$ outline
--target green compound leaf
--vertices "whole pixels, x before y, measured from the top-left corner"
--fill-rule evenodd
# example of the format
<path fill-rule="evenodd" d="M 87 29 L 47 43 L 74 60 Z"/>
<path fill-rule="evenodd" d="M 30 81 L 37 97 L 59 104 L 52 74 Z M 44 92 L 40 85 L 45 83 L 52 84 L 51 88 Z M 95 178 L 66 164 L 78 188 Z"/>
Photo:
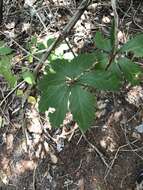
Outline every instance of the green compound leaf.
<path fill-rule="evenodd" d="M 74 78 L 81 74 L 82 73 L 86 70 L 90 68 L 96 61 L 95 55 L 94 54 L 90 54 L 91 53 L 87 54 L 81 54 L 72 60 L 71 61 L 67 67 L 68 69 L 68 73 L 67 73 L 69 77 Z"/>
<path fill-rule="evenodd" d="M 97 89 L 98 90 L 117 91 L 115 90 L 118 90 L 120 88 L 121 84 L 120 80 L 117 76 L 117 75 L 109 71 L 105 71 L 97 70 L 98 71 L 94 71 L 87 73 L 80 78 L 80 82 L 87 85 Z"/>
<path fill-rule="evenodd" d="M 80 87 L 81 86 L 76 85 L 71 89 L 70 102 L 70 109 L 73 115 L 74 120 L 76 120 L 76 121 L 79 126 L 79 127 L 83 132 L 87 130 L 91 125 L 95 117 L 94 112 L 95 114 L 95 100 L 93 95 Z"/>
<path fill-rule="evenodd" d="M 52 68 L 58 73 L 59 71 L 63 77 L 64 75 L 64 78 L 68 77 L 73 78 L 77 77 L 79 75 L 87 69 L 91 67 L 94 63 L 95 61 L 96 63 L 96 59 L 95 54 L 94 54 L 88 53 L 90 54 L 81 54 L 76 57 L 70 61 L 62 59 L 53 60 L 51 63 Z"/>
<path fill-rule="evenodd" d="M 14 87 L 16 83 L 16 78 L 11 71 L 11 63 L 10 65 L 11 60 L 11 56 L 7 56 L 9 55 L 5 56 L 2 56 L 0 62 L 0 75 L 2 75 L 7 81 L 10 86 L 10 87 Z"/>
<path fill-rule="evenodd" d="M 41 92 L 41 96 L 39 104 L 39 110 L 40 112 L 44 112 L 50 108 L 55 108 L 55 112 L 50 114 L 49 117 L 50 117 L 50 121 L 54 127 L 59 127 L 61 123 L 62 124 L 66 114 L 68 111 L 68 103 L 69 95 L 70 91 L 68 86 L 66 83 L 66 75 L 63 74 L 64 71 L 64 73 L 68 72 L 66 69 L 66 65 L 70 64 L 67 61 L 63 60 L 52 61 L 52 68 L 53 68 L 55 72 L 53 72 L 47 71 L 47 75 L 46 75 L 39 81 L 39 85 L 38 85 Z"/>
<path fill-rule="evenodd" d="M 41 98 L 39 104 L 39 109 L 42 113 L 43 112 L 47 110 L 51 107 L 51 108 L 55 108 L 55 112 L 50 114 L 50 121 L 53 125 L 55 127 L 59 127 L 61 123 L 62 124 L 66 114 L 68 111 L 68 106 L 69 92 L 70 92 L 68 87 L 64 84 L 59 84 L 61 85 L 49 86 L 43 93 L 42 91 Z"/>
<path fill-rule="evenodd" d="M 97 65 L 96 63 L 95 69 L 105 70 L 106 67 L 109 61 L 109 57 L 108 59 L 109 55 L 108 54 L 100 51 L 96 51 L 94 54 L 94 55 L 96 59 Z"/>
<path fill-rule="evenodd" d="M 101 50 L 91 53 L 83 54 L 79 55 L 70 61 L 56 57 L 49 59 L 51 65 L 45 69 L 46 74 L 40 81 L 38 86 L 41 92 L 41 98 L 39 104 L 39 111 L 44 112 L 50 108 L 50 107 L 55 108 L 55 112 L 49 114 L 50 120 L 54 127 L 58 127 L 62 124 L 67 112 L 70 111 L 73 115 L 74 120 L 77 122 L 81 130 L 81 131 L 85 131 L 89 128 L 92 123 L 94 119 L 95 107 L 94 108 L 95 100 L 93 95 L 86 90 L 83 88 L 88 87 L 96 88 L 98 90 L 103 90 L 114 91 L 119 89 L 124 81 L 125 78 L 133 84 L 137 84 L 139 78 L 142 73 L 140 67 L 136 65 L 126 58 L 122 58 L 116 57 L 117 59 L 113 60 L 111 65 L 106 71 L 107 65 L 109 62 L 109 52 L 113 51 L 111 46 L 113 46 L 115 39 L 113 35 L 111 40 L 103 38 L 101 34 L 97 31 L 95 38 L 96 47 Z M 128 42 L 118 52 L 130 51 L 134 53 L 138 56 L 142 54 L 143 50 L 138 49 L 141 45 L 138 47 L 139 40 L 142 40 L 142 35 Z M 136 44 L 136 48 L 131 47 Z M 114 30 L 111 32 L 114 33 Z M 102 50 L 106 52 L 100 51 Z"/>
<path fill-rule="evenodd" d="M 91 67 L 96 61 L 97 58 L 95 57 L 95 53 L 89 53 L 87 54 L 81 54 L 79 55 L 69 62 L 68 60 L 60 59 L 58 59 L 51 61 L 51 65 L 52 67 L 55 71 L 57 74 L 59 71 L 59 75 L 63 76 L 64 80 L 66 77 L 70 77 L 72 78 L 76 77 L 86 70 L 87 69 Z M 45 69 L 48 70 L 48 68 Z"/>
<path fill-rule="evenodd" d="M 42 91 L 46 91 L 49 86 L 54 86 L 59 85 L 65 82 L 65 76 L 64 76 L 60 73 L 48 73 L 48 74 L 43 76 L 43 77 L 39 82 L 39 89 Z"/>
<path fill-rule="evenodd" d="M 67 80 L 73 79 L 79 75 L 86 69 L 90 66 L 92 61 L 94 60 L 92 56 L 90 58 L 82 59 L 82 63 L 78 61 L 81 61 L 81 57 L 86 58 L 82 55 L 80 55 L 80 56 L 74 59 L 74 61 L 69 62 L 66 60 L 61 60 L 59 59 L 52 62 L 51 65 L 53 69 L 55 72 L 50 73 L 47 67 L 47 74 L 39 81 L 39 85 L 38 85 L 41 92 L 41 96 L 39 104 L 39 110 L 42 112 L 47 111 L 49 107 L 53 107 L 56 111 L 54 113 L 50 114 L 50 120 L 54 127 L 59 127 L 61 123 L 62 124 L 63 121 L 67 112 L 68 112 L 68 104 L 70 92 L 71 92 L 71 100 L 73 100 L 73 94 L 74 90 L 70 90 L 75 87 L 74 86 L 67 83 Z M 84 91 L 81 88 L 81 92 L 86 92 L 82 95 L 88 95 L 90 101 L 91 97 L 91 96 L 88 92 Z M 81 121 L 80 128 L 82 123 L 84 124 L 82 129 L 86 128 L 85 124 Z M 89 65 L 88 59 L 91 63 Z M 80 63 L 84 65 L 82 67 Z M 80 88 L 80 86 L 77 87 Z M 94 116 L 94 111 L 93 114 Z"/>
<path fill-rule="evenodd" d="M 115 75 L 117 75 L 115 76 L 119 79 L 117 80 L 120 80 L 120 83 L 124 83 L 122 82 L 124 81 L 123 74 L 119 65 L 117 62 L 113 62 L 109 69 L 109 72 L 113 73 Z"/>
<path fill-rule="evenodd" d="M 124 44 L 120 50 L 120 52 L 130 52 L 135 53 L 133 54 L 137 57 L 142 57 L 143 55 L 143 34 L 137 34 L 139 35 L 135 35 L 137 36 L 127 42 L 128 43 Z"/>
<path fill-rule="evenodd" d="M 124 76 L 127 80 L 129 82 L 133 85 L 139 84 L 140 77 L 142 73 L 142 72 L 141 68 L 130 60 L 126 58 L 122 58 L 120 59 L 119 59 L 118 63 L 120 67 L 122 72 L 123 72 Z"/>
<path fill-rule="evenodd" d="M 112 48 L 110 39 L 108 39 L 104 38 L 100 32 L 96 32 L 95 39 L 94 37 L 95 46 L 99 49 L 109 52 L 111 52 Z"/>
<path fill-rule="evenodd" d="M 45 91 L 48 87 L 49 86 L 59 85 L 65 83 L 67 74 L 68 72 L 67 67 L 69 63 L 67 60 L 59 59 L 55 60 L 54 59 L 51 63 L 51 67 L 53 68 L 46 67 L 45 70 L 47 73 L 47 74 L 43 76 L 43 78 L 39 81 L 39 85 L 38 85 L 41 91 Z"/>

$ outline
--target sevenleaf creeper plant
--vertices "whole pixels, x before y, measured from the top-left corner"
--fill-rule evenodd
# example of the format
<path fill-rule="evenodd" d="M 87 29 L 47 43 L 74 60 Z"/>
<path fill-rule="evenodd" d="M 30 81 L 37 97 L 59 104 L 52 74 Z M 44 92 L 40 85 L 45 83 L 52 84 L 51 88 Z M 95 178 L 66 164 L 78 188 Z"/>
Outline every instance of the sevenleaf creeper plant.
<path fill-rule="evenodd" d="M 134 38 L 130 40 L 120 48 L 115 51 L 114 55 L 112 54 L 113 46 L 113 38 L 111 35 L 111 39 L 104 38 L 100 32 L 97 32 L 95 36 L 94 41 L 96 46 L 96 50 L 91 53 L 87 53 L 81 54 L 71 60 L 59 59 L 50 60 L 50 64 L 52 68 L 52 73 L 47 66 L 45 70 L 47 72 L 39 82 L 39 88 L 41 92 L 41 96 L 39 104 L 39 108 L 40 112 L 44 112 L 50 108 L 50 107 L 55 108 L 55 112 L 49 115 L 51 124 L 55 127 L 58 127 L 62 124 L 67 112 L 71 112 L 81 131 L 86 131 L 91 125 L 95 117 L 95 105 L 96 99 L 94 94 L 90 92 L 90 89 L 93 88 L 97 90 L 112 91 L 118 91 L 125 81 L 135 85 L 139 84 L 142 74 L 142 69 L 130 59 L 126 56 L 128 52 L 135 57 L 143 57 L 143 34 L 139 34 Z"/>

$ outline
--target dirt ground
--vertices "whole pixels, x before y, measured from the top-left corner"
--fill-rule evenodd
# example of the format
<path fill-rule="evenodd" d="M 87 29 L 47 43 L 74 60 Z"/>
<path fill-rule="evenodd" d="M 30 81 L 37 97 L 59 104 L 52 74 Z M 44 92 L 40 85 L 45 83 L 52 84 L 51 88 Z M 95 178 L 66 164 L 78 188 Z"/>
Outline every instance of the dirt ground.
<path fill-rule="evenodd" d="M 97 97 L 97 110 L 95 114 L 95 120 L 91 129 L 84 134 L 81 134 L 74 121 L 71 121 L 71 116 L 69 112 L 65 120 L 66 124 L 62 129 L 53 129 L 45 116 L 39 114 L 35 104 L 28 103 L 24 111 L 22 108 L 22 97 L 17 97 L 16 93 L 12 93 L 0 108 L 0 123 L 0 141 L 0 189 L 3 190 L 135 190 L 135 186 L 136 176 L 139 170 L 143 168 L 143 135 L 136 130 L 136 127 L 142 124 L 143 120 L 143 111 L 142 107 L 143 99 L 143 85 L 132 87 L 127 84 L 119 93 L 98 92 Z M 12 46 L 16 53 L 13 69 L 15 73 L 19 73 L 24 64 L 27 66 L 27 61 L 21 58 L 27 53 L 22 50 L 26 48 L 25 42 L 35 34 L 40 38 L 47 35 L 55 34 L 65 26 L 69 18 L 74 14 L 74 10 L 78 7 L 78 1 L 69 1 L 69 4 L 65 1 L 52 0 L 48 1 L 33 1 L 36 9 L 43 20 L 44 24 L 40 21 L 38 16 L 32 16 L 32 9 L 23 5 L 24 1 L 9 0 L 11 1 L 5 1 L 4 17 L 3 24 L 0 30 L 0 38 Z M 88 9 L 82 17 L 80 21 L 74 29 L 69 37 L 76 53 L 92 50 L 92 44 L 86 43 L 94 34 L 99 28 L 105 35 L 109 35 L 109 28 L 111 27 L 112 11 L 109 1 L 92 1 L 93 7 Z M 120 20 L 119 30 L 119 38 L 121 43 L 124 43 L 128 37 L 142 31 L 143 29 L 142 11 L 143 3 L 139 1 L 120 1 L 118 5 L 118 12 Z M 0 102 L 9 92 L 7 85 L 2 77 L 0 77 Z M 33 91 L 31 95 L 38 96 L 38 92 Z M 33 62 L 29 67 L 32 68 L 35 66 Z M 47 26 L 47 32 L 43 27 Z M 24 91 L 25 86 L 21 87 Z M 88 27 L 90 22 L 91 27 Z M 24 29 L 24 26 L 29 28 Z M 25 114 L 23 118 L 23 111 Z"/>

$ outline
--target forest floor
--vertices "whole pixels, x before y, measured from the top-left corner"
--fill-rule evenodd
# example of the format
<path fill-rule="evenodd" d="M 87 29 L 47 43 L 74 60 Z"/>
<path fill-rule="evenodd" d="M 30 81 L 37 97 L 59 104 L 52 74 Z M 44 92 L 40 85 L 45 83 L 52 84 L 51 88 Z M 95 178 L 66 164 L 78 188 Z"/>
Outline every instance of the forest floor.
<path fill-rule="evenodd" d="M 26 83 L 18 88 L 23 92 L 22 96 L 17 95 L 17 90 L 12 93 L 3 101 L 7 94 L 11 91 L 4 79 L 0 76 L 0 99 L 3 103 L 0 108 L 0 189 L 3 190 L 100 190 L 134 190 L 136 177 L 139 170 L 143 168 L 143 135 L 136 130 L 136 127 L 142 124 L 143 120 L 143 111 L 142 107 L 143 99 L 143 89 L 142 85 L 133 87 L 126 85 L 119 93 L 103 92 L 97 92 L 97 108 L 95 121 L 90 129 L 83 136 L 74 122 L 69 122 L 71 115 L 67 113 L 67 125 L 59 129 L 52 128 L 46 117 L 38 113 L 36 104 L 30 100 L 23 109 L 22 104 Z M 31 69 L 35 67 L 36 61 L 29 64 L 25 57 L 28 51 L 26 43 L 34 36 L 43 41 L 50 36 L 56 37 L 58 32 L 63 29 L 78 7 L 80 2 L 75 0 L 49 0 L 30 1 L 6 0 L 4 3 L 4 14 L 3 23 L 0 29 L 0 39 L 5 41 L 14 51 L 15 55 L 12 67 L 15 74 L 20 74 L 23 67 L 27 67 Z M 67 38 L 74 52 L 78 54 L 93 50 L 92 39 L 98 29 L 105 35 L 109 35 L 113 13 L 111 6 L 110 1 L 93 1 L 84 13 Z M 125 1 L 119 0 L 117 9 L 119 17 L 119 31 L 118 36 L 120 44 L 124 43 L 131 37 L 138 33 L 143 31 L 143 2 L 136 0 Z M 35 97 L 34 102 L 39 97 L 38 90 L 34 89 L 29 96 Z M 64 45 L 59 47 L 69 53 L 70 50 L 64 49 Z"/>

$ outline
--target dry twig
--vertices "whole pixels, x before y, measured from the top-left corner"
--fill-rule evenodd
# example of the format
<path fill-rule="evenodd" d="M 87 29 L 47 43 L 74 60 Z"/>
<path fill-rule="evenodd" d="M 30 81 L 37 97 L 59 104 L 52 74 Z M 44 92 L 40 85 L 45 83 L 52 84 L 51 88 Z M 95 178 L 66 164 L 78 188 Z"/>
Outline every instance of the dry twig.
<path fill-rule="evenodd" d="M 90 142 L 89 141 L 83 133 L 82 135 L 87 143 L 91 146 L 89 147 L 92 147 L 96 152 L 99 156 L 100 158 L 107 168 L 109 168 L 109 165 L 106 161 L 103 155 L 95 145 L 94 145 Z"/>

